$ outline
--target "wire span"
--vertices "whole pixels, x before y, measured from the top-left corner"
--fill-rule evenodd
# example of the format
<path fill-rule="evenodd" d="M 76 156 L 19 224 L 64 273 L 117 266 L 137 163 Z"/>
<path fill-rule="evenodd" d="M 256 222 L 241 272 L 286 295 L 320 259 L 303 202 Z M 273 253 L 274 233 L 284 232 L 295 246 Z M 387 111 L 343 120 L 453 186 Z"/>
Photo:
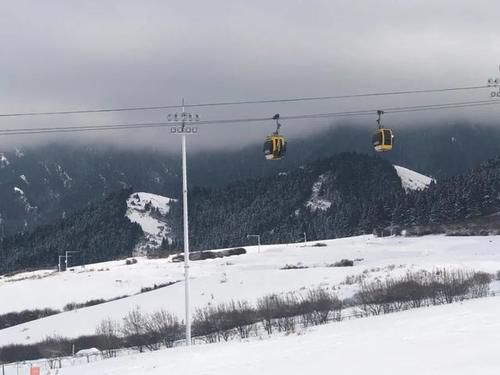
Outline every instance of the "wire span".
<path fill-rule="evenodd" d="M 210 103 L 196 103 L 192 104 L 145 106 L 127 107 L 92 109 L 52 111 L 36 112 L 37 111 L 27 112 L 0 113 L 0 118 L 17 117 L 45 116 L 56 115 L 85 114 L 116 112 L 139 111 L 159 110 L 196 107 L 208 107 L 229 106 L 259 104 L 288 103 L 301 102 L 318 101 L 359 98 L 367 97 L 389 96 L 432 93 L 474 90 L 488 88 L 488 85 L 482 85 L 480 86 L 468 86 L 444 88 L 413 90 L 392 91 L 343 95 L 304 97 L 255 100 L 239 101 L 214 102 Z"/>
<path fill-rule="evenodd" d="M 176 125 L 170 122 L 151 122 L 149 123 L 140 123 L 120 124 L 98 125 L 66 126 L 56 127 L 32 128 L 13 128 L 0 130 L 0 136 L 13 135 L 47 134 L 95 131 L 155 128 L 171 127 Z M 500 104 L 500 100 L 490 100 L 486 101 L 479 101 L 459 102 L 436 104 L 396 107 L 392 107 L 384 109 L 385 114 L 448 109 L 475 107 Z M 324 118 L 347 117 L 372 115 L 376 114 L 378 109 L 367 109 L 363 110 L 326 113 L 319 113 L 285 116 L 280 116 L 280 119 L 285 120 L 320 119 Z M 261 122 L 273 121 L 273 117 L 256 117 L 254 118 L 247 118 L 225 119 L 200 121 L 195 123 L 196 125 L 231 124 Z"/>

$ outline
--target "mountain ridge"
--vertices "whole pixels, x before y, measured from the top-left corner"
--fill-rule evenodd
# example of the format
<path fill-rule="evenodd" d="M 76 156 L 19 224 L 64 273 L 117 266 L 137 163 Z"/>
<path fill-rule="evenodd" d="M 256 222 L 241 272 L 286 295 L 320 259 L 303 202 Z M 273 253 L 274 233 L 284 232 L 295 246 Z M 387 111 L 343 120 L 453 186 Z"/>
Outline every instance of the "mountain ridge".
<path fill-rule="evenodd" d="M 11 150 L 0 155 L 0 236 L 31 230 L 40 225 L 47 224 L 81 208 L 90 202 L 103 197 L 118 189 L 133 187 L 135 191 L 145 191 L 178 199 L 181 194 L 180 156 L 171 149 L 160 150 L 156 149 L 131 150 L 103 145 L 91 146 L 51 144 L 43 146 Z M 250 178 L 262 178 L 288 172 L 300 166 L 346 151 L 362 153 L 373 155 L 369 138 L 370 130 L 362 127 L 344 125 L 327 130 L 318 135 L 302 138 L 290 139 L 288 156 L 281 161 L 270 163 L 263 158 L 261 144 L 255 144 L 232 150 L 205 153 L 201 152 L 190 154 L 188 160 L 189 187 L 219 187 Z M 418 171 L 430 177 L 439 179 L 462 173 L 484 161 L 497 156 L 499 152 L 500 130 L 491 127 L 457 124 L 418 128 L 394 128 L 396 136 L 396 145 L 392 153 L 377 156 L 396 165 Z"/>

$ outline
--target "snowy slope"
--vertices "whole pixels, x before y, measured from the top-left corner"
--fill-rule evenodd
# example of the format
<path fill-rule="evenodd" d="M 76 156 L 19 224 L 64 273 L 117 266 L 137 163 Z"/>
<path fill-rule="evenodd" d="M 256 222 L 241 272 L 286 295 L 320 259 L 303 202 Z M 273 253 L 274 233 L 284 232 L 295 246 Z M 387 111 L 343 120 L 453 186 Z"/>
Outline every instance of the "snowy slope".
<path fill-rule="evenodd" d="M 127 202 L 128 209 L 126 215 L 132 222 L 138 223 L 141 227 L 145 235 L 145 241 L 139 244 L 136 249 L 136 253 L 141 254 L 145 253 L 149 249 L 153 249 L 159 247 L 164 237 L 170 241 L 171 228 L 168 223 L 167 216 L 170 210 L 170 203 L 176 200 L 170 198 L 150 193 L 139 192 L 131 194 Z"/>
<path fill-rule="evenodd" d="M 224 302 L 233 299 L 245 299 L 251 302 L 264 295 L 274 293 L 298 292 L 321 285 L 334 288 L 341 297 L 351 296 L 357 288 L 357 284 L 346 283 L 346 278 L 371 279 L 402 275 L 408 271 L 431 270 L 443 266 L 487 271 L 493 273 L 500 270 L 500 236 L 482 237 L 457 237 L 431 236 L 416 238 L 375 238 L 370 235 L 343 239 L 324 241 L 326 247 L 302 247 L 296 244 L 263 246 L 259 254 L 256 247 L 247 247 L 248 254 L 234 257 L 192 262 L 191 273 L 192 303 L 194 307 L 203 307 L 210 303 Z M 79 268 L 61 275 L 50 275 L 40 280 L 18 280 L 2 279 L 0 286 L 0 300 L 8 302 L 1 304 L 1 310 L 6 311 L 18 310 L 22 307 L 44 307 L 59 306 L 63 303 L 88 299 L 89 293 L 104 293 L 108 296 L 124 294 L 120 288 L 135 289 L 141 282 L 150 286 L 155 282 L 175 281 L 183 279 L 183 265 L 165 260 L 149 260 L 139 257 L 139 263 L 126 267 L 123 262 L 111 262 L 101 265 L 87 266 L 88 273 Z M 104 318 L 109 317 L 119 320 L 138 304 L 144 312 L 152 312 L 163 308 L 183 317 L 184 283 L 180 282 L 165 288 L 100 305 L 65 313 L 6 329 L 0 331 L 0 346 L 13 342 L 29 343 L 39 341 L 51 334 L 58 334 L 70 337 L 94 333 L 96 327 Z M 328 267 L 343 258 L 358 259 L 353 267 Z M 304 269 L 281 269 L 287 265 L 301 264 L 308 267 Z M 98 272 L 101 267 L 110 270 Z"/>
<path fill-rule="evenodd" d="M 321 174 L 317 181 L 313 184 L 311 197 L 306 203 L 306 207 L 313 211 L 320 210 L 325 211 L 331 207 L 332 203 L 330 201 L 320 198 L 321 191 L 323 184 L 325 180 L 325 175 Z"/>
<path fill-rule="evenodd" d="M 134 355 L 63 368 L 62 375 L 85 375 L 89 374 L 110 375 L 114 374 L 129 375 L 143 374 L 154 375 L 172 374 L 207 375 L 299 375 L 308 374 L 397 375 L 441 375 L 445 374 L 462 375 L 480 374 L 485 375 L 499 374 L 500 368 L 500 357 L 497 352 L 500 339 L 500 297 L 491 297 L 480 300 L 472 300 L 457 304 L 418 309 L 399 313 L 341 322 L 315 328 L 306 333 L 246 342 L 231 342 L 227 344 L 198 345 L 190 348 L 180 347 L 149 353 Z M 15 375 L 15 367 L 10 367 L 6 375 Z"/>
<path fill-rule="evenodd" d="M 407 191 L 414 190 L 422 190 L 428 187 L 433 180 L 433 179 L 427 176 L 421 174 L 409 169 L 399 166 L 394 165 L 395 170 L 396 169 L 397 173 L 401 180 L 403 188 Z"/>
<path fill-rule="evenodd" d="M 12 277 L 0 277 L 0 299 L 4 302 L 0 303 L 0 314 L 27 309 L 51 307 L 57 309 L 61 309 L 70 302 L 81 303 L 94 299 L 109 299 L 121 296 L 136 294 L 144 287 L 152 287 L 155 283 L 160 284 L 174 281 L 181 279 L 179 275 L 169 273 L 164 267 L 167 262 L 166 260 L 149 260 L 145 258 L 139 258 L 139 263 L 131 265 L 126 265 L 125 260 L 121 260 L 71 268 L 71 271 L 59 273 L 51 270 L 22 273 Z"/>
<path fill-rule="evenodd" d="M 10 165 L 10 163 L 9 161 L 3 153 L 0 153 L 0 168 L 4 168 Z"/>

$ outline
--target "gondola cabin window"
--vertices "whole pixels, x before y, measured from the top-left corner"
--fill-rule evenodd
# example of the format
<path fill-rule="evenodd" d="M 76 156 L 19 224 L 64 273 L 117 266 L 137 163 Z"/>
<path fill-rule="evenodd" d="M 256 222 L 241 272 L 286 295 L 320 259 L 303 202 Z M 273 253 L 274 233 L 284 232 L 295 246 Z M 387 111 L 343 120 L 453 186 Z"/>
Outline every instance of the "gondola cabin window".
<path fill-rule="evenodd" d="M 387 146 L 391 146 L 392 148 L 392 144 L 393 138 L 392 131 L 390 130 L 385 129 L 384 131 L 383 129 L 384 137 L 384 145 Z"/>

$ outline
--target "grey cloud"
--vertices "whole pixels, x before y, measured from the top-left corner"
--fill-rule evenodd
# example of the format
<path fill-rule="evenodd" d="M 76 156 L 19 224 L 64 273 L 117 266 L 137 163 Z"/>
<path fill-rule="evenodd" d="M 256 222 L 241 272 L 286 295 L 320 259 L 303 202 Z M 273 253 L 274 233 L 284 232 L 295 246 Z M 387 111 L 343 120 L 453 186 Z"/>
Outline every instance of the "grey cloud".
<path fill-rule="evenodd" d="M 0 4 L 0 42 L 2 46 L 0 98 L 0 113 L 178 103 L 182 97 L 191 102 L 325 95 L 371 91 L 482 84 L 490 76 L 499 75 L 500 43 L 496 41 L 500 3 L 493 1 L 442 0 L 438 1 L 346 1 L 333 0 L 215 1 L 36 1 L 24 0 Z M 488 90 L 482 92 L 312 103 L 220 108 L 196 110 L 206 119 L 264 116 L 343 110 L 453 101 L 488 99 Z M 96 124 L 161 121 L 167 116 L 164 110 L 148 113 L 123 113 L 79 116 L 0 119 L 0 126 L 4 128 L 69 124 Z M 85 134 L 58 138 L 68 141 L 94 142 L 104 140 L 115 143 L 158 146 L 177 142 L 160 129 L 119 133 Z M 221 126 L 208 129 L 195 141 L 201 147 L 218 147 L 236 134 L 243 143 L 260 140 L 274 126 L 270 123 L 250 126 Z M 495 110 L 480 108 L 474 110 L 392 116 L 391 122 L 404 124 L 461 119 L 487 122 L 496 116 Z M 54 140 L 53 136 L 0 138 L 0 147 L 12 147 L 30 142 Z M 311 122 L 288 123 L 286 128 L 294 137 L 308 133 Z M 373 118 L 359 118 L 370 127 Z M 312 122 L 326 125 L 334 121 Z"/>

